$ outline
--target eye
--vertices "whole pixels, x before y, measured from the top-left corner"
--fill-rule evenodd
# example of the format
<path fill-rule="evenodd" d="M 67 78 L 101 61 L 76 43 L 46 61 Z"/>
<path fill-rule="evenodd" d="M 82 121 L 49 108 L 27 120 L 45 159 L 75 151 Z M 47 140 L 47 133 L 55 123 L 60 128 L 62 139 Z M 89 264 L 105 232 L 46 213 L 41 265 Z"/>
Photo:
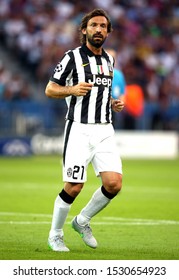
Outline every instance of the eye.
<path fill-rule="evenodd" d="M 106 24 L 101 24 L 101 25 L 102 28 L 106 28 L 107 27 Z"/>

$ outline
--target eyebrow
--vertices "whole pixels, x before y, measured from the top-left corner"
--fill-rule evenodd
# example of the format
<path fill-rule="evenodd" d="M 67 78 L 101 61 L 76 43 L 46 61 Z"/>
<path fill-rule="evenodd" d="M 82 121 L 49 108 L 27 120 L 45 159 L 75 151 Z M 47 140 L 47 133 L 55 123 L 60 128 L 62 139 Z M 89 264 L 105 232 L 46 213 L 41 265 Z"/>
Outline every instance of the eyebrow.
<path fill-rule="evenodd" d="M 104 25 L 107 26 L 107 22 L 99 22 L 99 23 L 94 20 L 95 21 L 91 21 L 90 24 L 88 20 L 88 23 L 89 25 L 94 24 Z"/>

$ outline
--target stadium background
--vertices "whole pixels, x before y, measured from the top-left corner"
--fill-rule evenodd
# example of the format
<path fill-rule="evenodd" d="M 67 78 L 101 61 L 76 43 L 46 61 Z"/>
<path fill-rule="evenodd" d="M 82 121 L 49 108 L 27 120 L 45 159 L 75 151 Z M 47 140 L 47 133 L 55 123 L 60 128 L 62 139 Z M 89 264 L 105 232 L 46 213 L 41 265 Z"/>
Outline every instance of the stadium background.
<path fill-rule="evenodd" d="M 176 1 L 162 0 L 126 0 L 122 1 L 108 0 L 91 0 L 87 6 L 85 1 L 31 0 L 0 0 L 0 154 L 9 156 L 0 158 L 0 232 L 0 259 L 6 260 L 39 259 L 97 259 L 146 259 L 179 260 L 178 244 L 179 226 L 179 193 L 178 184 L 179 180 L 178 167 L 179 95 L 179 6 Z M 67 243 L 72 251 L 68 255 L 48 252 L 46 242 L 49 230 L 54 199 L 61 184 L 62 159 L 57 155 L 62 150 L 62 136 L 66 106 L 64 100 L 51 100 L 45 97 L 44 88 L 54 67 L 65 50 L 79 46 L 78 27 L 83 14 L 96 7 L 104 8 L 110 15 L 114 30 L 104 47 L 116 49 L 117 53 L 116 67 L 123 71 L 128 85 L 139 87 L 143 94 L 144 100 L 143 109 L 139 115 L 127 110 L 115 116 L 116 136 L 123 160 L 124 178 L 124 190 L 110 207 L 93 220 L 94 235 L 100 240 L 100 248 L 93 253 L 83 245 L 69 226 L 71 218 L 82 208 L 99 184 L 90 165 L 86 187 L 72 209 L 65 228 Z M 28 156 L 34 153 L 39 156 Z M 40 156 L 46 154 L 50 156 Z"/>
<path fill-rule="evenodd" d="M 96 7 L 104 8 L 110 14 L 114 30 L 104 47 L 116 49 L 117 53 L 116 67 L 122 70 L 125 74 L 127 85 L 136 85 L 141 88 L 144 98 L 144 110 L 138 115 L 126 110 L 115 118 L 115 125 L 116 129 L 128 130 L 179 131 L 179 4 L 175 1 L 164 0 L 136 1 L 131 0 L 125 1 L 107 0 L 103 1 L 93 0 L 86 5 L 84 1 L 30 0 L 0 0 L 0 122 L 0 136 L 30 136 L 37 132 L 53 135 L 58 135 L 62 132 L 66 107 L 64 101 L 55 100 L 48 100 L 44 94 L 44 88 L 56 64 L 65 51 L 79 45 L 79 39 L 78 26 L 83 15 L 87 12 Z"/>

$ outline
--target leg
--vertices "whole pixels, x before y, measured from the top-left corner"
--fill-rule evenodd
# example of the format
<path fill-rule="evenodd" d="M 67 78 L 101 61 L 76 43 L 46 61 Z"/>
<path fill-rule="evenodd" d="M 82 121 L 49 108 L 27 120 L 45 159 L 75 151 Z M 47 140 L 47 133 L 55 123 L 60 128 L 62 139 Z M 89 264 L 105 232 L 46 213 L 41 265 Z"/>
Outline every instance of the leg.
<path fill-rule="evenodd" d="M 117 195 L 117 193 L 121 190 L 122 186 L 122 174 L 114 172 L 102 172 L 100 173 L 103 185 L 105 189 L 108 193 L 113 195 Z"/>
<path fill-rule="evenodd" d="M 55 202 L 53 215 L 52 224 L 49 236 L 49 238 L 53 238 L 56 236 L 63 238 L 63 226 L 69 212 L 71 205 L 76 197 L 80 192 L 86 180 L 86 172 L 89 153 L 88 148 L 89 147 L 88 142 L 88 134 L 84 130 L 87 126 L 75 122 L 67 121 L 65 127 L 64 139 L 63 160 L 63 181 L 66 182 L 63 189 L 57 198 Z M 61 249 L 56 248 L 59 252 Z M 55 249 L 51 246 L 53 250 Z"/>
<path fill-rule="evenodd" d="M 89 226 L 90 221 L 93 216 L 94 216 L 107 206 L 111 200 L 112 199 L 114 198 L 121 189 L 122 185 L 122 175 L 118 173 L 114 172 L 102 172 L 101 175 L 103 186 L 100 188 L 96 190 L 91 199 L 88 203 L 82 210 L 79 215 L 74 218 L 72 222 L 72 225 L 75 230 L 82 236 L 84 242 L 89 246 L 93 248 L 97 248 L 97 242 L 94 237 L 93 237 L 91 228 Z"/>
<path fill-rule="evenodd" d="M 117 151 L 113 135 L 113 129 L 111 125 L 107 126 L 97 127 L 101 129 L 101 134 L 96 132 L 96 135 L 102 135 L 101 141 L 99 143 L 96 147 L 94 156 L 92 162 L 96 175 L 101 177 L 103 186 L 96 190 L 91 199 L 88 203 L 77 216 L 72 222 L 77 229 L 78 232 L 84 234 L 84 230 L 81 228 L 85 229 L 86 225 L 89 225 L 91 218 L 94 216 L 107 206 L 111 200 L 115 197 L 120 190 L 122 186 L 122 163 Z M 97 247 L 97 243 L 94 239 L 91 234 L 91 241 L 88 241 L 88 234 L 87 238 L 83 237 L 84 242 L 88 245 L 94 248 L 93 246 L 89 245 L 89 242 L 93 245 L 96 242 Z"/>
<path fill-rule="evenodd" d="M 121 189 L 122 185 L 122 175 L 118 173 L 114 172 L 101 172 L 101 177 L 103 185 L 102 187 L 96 190 L 88 204 L 85 206 L 77 217 L 77 219 L 80 224 L 80 225 L 84 225 L 90 222 L 91 218 L 94 216 L 99 212 L 105 207 L 106 207 L 109 202 L 114 198 Z"/>
<path fill-rule="evenodd" d="M 57 197 L 55 201 L 54 206 L 52 221 L 51 228 L 49 235 L 49 241 L 48 239 L 49 246 L 52 250 L 57 251 L 69 251 L 69 249 L 64 245 L 63 240 L 63 227 L 67 217 L 69 211 L 71 207 L 71 205 L 76 197 L 80 192 L 83 186 L 82 182 L 78 184 L 72 183 L 65 183 L 64 189 L 63 189 Z"/>
<path fill-rule="evenodd" d="M 57 236 L 55 235 L 59 235 L 63 236 L 63 226 L 67 217 L 69 211 L 74 200 L 81 190 L 83 186 L 83 184 L 67 183 L 65 183 L 64 189 L 60 192 L 55 201 L 53 215 L 51 228 L 50 233 L 50 237 Z"/>

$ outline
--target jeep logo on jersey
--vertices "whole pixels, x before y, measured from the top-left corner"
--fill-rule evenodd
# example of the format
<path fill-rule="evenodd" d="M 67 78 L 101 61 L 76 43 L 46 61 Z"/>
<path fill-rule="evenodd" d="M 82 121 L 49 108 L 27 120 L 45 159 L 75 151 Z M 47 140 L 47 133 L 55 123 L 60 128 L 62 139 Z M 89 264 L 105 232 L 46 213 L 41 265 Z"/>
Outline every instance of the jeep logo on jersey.
<path fill-rule="evenodd" d="M 98 86 L 103 85 L 105 87 L 111 87 L 112 83 L 112 78 L 108 76 L 102 75 L 94 75 L 93 74 L 92 79 L 88 79 L 88 82 L 93 84 L 94 86 Z"/>

